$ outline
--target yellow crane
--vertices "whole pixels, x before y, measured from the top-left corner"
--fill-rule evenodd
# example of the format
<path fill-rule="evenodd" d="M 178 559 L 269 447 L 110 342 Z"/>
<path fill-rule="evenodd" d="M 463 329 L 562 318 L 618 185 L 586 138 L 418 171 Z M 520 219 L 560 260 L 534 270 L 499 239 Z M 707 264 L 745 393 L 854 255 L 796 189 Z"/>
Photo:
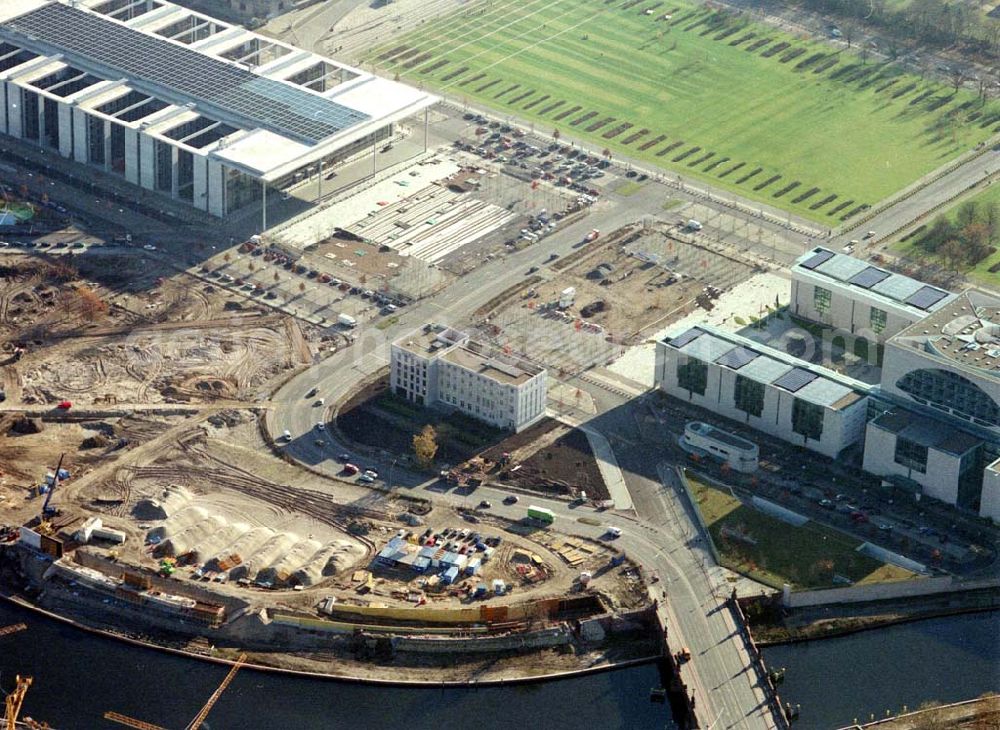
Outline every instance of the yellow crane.
<path fill-rule="evenodd" d="M 191 722 L 187 725 L 185 730 L 198 730 L 205 720 L 213 707 L 226 689 L 231 683 L 239 670 L 244 665 L 246 658 L 246 654 L 241 654 L 233 664 L 229 672 L 222 682 Z M 161 726 L 132 718 L 112 711 L 104 713 L 104 718 L 138 730 L 167 730 Z"/>
<path fill-rule="evenodd" d="M 6 730 L 16 730 L 17 724 L 17 719 L 24 701 L 25 696 L 33 680 L 31 677 L 23 677 L 17 675 L 15 689 L 5 697 L 5 710 Z"/>

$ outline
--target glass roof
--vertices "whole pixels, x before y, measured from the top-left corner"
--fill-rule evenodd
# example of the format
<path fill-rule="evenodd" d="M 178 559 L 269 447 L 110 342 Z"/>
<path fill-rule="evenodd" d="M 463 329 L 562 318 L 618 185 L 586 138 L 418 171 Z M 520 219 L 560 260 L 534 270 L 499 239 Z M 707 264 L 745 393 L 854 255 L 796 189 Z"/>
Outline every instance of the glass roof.
<path fill-rule="evenodd" d="M 248 70 L 197 51 L 133 29 L 100 16 L 61 4 L 48 4 L 13 19 L 0 27 L 0 34 L 29 46 L 34 42 L 52 46 L 76 65 L 93 68 L 96 73 L 104 68 L 127 79 L 130 85 L 139 86 L 144 82 L 155 85 L 149 92 L 156 93 L 164 89 L 178 97 L 178 103 L 194 102 L 221 110 L 244 123 L 249 129 L 262 128 L 307 144 L 313 144 L 368 118 L 365 114 L 294 86 L 255 74 Z"/>

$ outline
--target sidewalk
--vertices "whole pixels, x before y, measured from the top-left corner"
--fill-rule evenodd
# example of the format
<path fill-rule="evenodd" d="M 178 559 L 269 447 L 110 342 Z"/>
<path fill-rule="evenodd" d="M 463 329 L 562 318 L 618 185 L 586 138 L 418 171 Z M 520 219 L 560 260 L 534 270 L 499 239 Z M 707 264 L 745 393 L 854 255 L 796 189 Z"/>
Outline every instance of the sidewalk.
<path fill-rule="evenodd" d="M 565 414 L 559 414 L 550 410 L 547 415 L 565 424 L 579 429 L 585 433 L 595 457 L 603 479 L 617 510 L 633 510 L 633 503 L 620 467 L 610 444 L 603 434 L 593 429 L 583 425 L 581 420 Z"/>

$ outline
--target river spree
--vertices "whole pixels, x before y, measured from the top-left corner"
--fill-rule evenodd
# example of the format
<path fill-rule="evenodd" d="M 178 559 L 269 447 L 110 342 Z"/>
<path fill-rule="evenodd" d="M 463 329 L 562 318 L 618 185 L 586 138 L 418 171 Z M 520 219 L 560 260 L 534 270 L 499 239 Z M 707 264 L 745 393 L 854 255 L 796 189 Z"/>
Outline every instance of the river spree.
<path fill-rule="evenodd" d="M 418 689 L 379 687 L 242 670 L 219 701 L 204 727 L 217 730 L 260 728 L 295 730 L 302 728 L 346 728 L 372 730 L 391 728 L 454 730 L 461 728 L 524 728 L 652 729 L 670 727 L 668 707 L 649 703 L 649 688 L 661 685 L 656 665 L 647 665 L 547 683 L 480 689 Z M 58 730 L 88 730 L 123 727 L 102 719 L 103 712 L 112 710 L 169 728 L 186 726 L 225 676 L 227 667 L 171 655 L 89 634 L 6 603 L 0 603 L 0 626 L 23 621 L 29 630 L 0 638 L 0 688 L 10 692 L 16 673 L 35 677 L 21 714 L 45 721 Z"/>
<path fill-rule="evenodd" d="M 786 679 L 779 689 L 783 701 L 801 705 L 801 718 L 794 724 L 797 730 L 829 730 L 847 725 L 855 719 L 866 722 L 873 712 L 876 718 L 884 717 L 887 708 L 899 713 L 904 704 L 912 711 L 923 702 L 935 700 L 945 703 L 974 698 L 988 691 L 1000 691 L 1000 611 L 919 621 L 825 640 L 772 647 L 763 651 L 769 668 L 786 668 Z"/>

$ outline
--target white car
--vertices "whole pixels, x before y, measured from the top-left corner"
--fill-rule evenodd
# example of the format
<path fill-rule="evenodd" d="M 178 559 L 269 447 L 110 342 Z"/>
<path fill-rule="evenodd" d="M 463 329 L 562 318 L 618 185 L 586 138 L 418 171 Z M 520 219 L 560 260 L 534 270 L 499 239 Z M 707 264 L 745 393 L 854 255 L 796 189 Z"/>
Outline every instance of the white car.
<path fill-rule="evenodd" d="M 325 424 L 322 422 L 317 422 L 315 426 L 316 430 L 325 430 Z"/>
<path fill-rule="evenodd" d="M 619 527 L 609 526 L 607 529 L 607 533 L 610 537 L 614 538 L 618 538 L 622 535 L 622 531 Z"/>
<path fill-rule="evenodd" d="M 291 440 L 292 436 L 290 430 L 285 429 L 287 430 L 284 430 L 282 435 L 282 439 L 287 442 Z"/>
<path fill-rule="evenodd" d="M 143 249 L 149 251 L 154 251 L 156 250 L 156 246 L 151 244 L 145 244 L 144 246 L 143 244 Z"/>

